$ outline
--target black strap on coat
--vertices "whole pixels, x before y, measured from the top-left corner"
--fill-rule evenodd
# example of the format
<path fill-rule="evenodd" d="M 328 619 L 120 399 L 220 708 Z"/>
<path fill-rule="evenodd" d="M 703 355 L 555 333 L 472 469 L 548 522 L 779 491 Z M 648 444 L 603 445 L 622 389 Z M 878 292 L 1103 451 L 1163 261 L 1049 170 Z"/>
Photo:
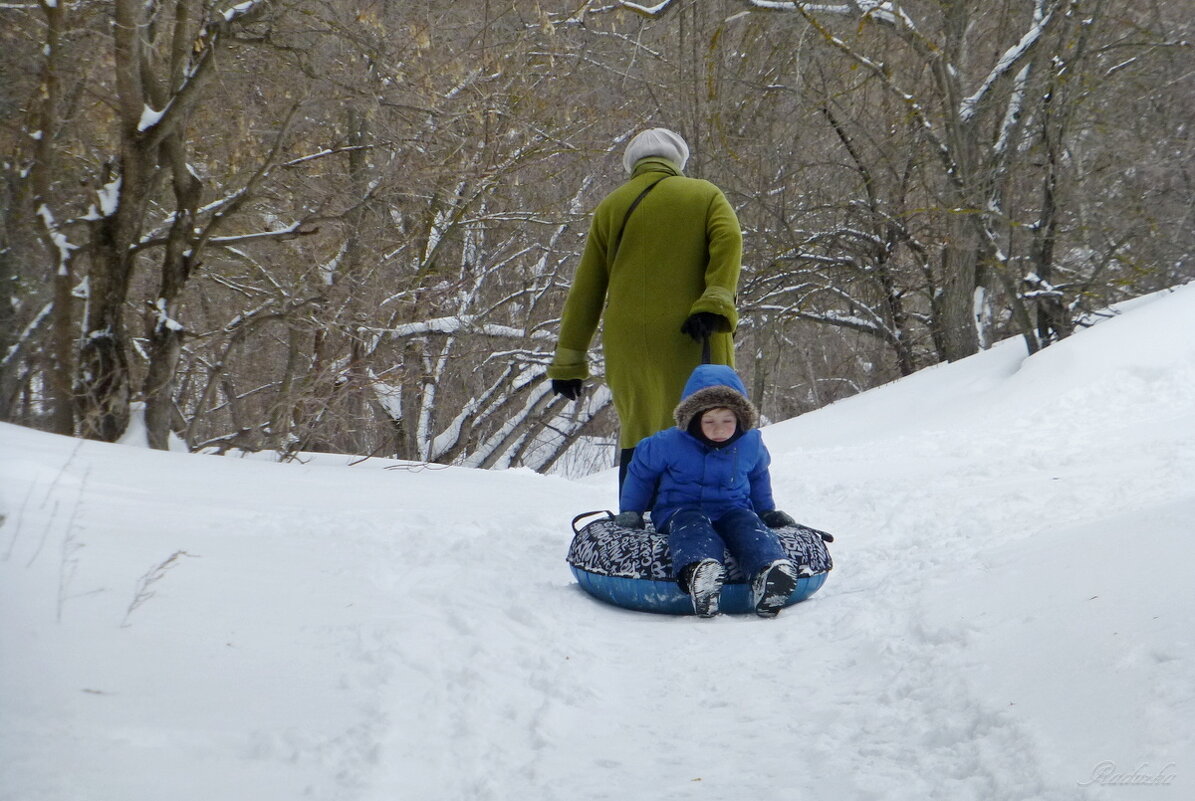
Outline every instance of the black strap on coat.
<path fill-rule="evenodd" d="M 625 214 L 617 235 L 607 264 L 612 266 L 617 256 L 621 243 L 624 231 L 631 214 L 648 193 L 657 185 L 664 180 L 672 176 L 666 175 L 661 178 L 653 182 L 644 189 L 629 206 Z"/>

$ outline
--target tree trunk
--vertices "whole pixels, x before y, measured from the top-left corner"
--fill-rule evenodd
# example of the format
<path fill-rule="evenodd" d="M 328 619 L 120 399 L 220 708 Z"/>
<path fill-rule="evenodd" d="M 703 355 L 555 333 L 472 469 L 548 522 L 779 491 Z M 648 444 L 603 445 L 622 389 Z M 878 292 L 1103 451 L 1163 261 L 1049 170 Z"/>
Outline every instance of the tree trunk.
<path fill-rule="evenodd" d="M 47 251 L 53 255 L 54 270 L 51 282 L 53 294 L 49 356 L 49 414 L 50 430 L 68 436 L 74 434 L 74 403 L 71 378 L 74 367 L 74 347 L 71 254 L 61 233 L 57 228 L 58 222 L 51 208 L 51 187 L 56 171 L 56 136 L 60 128 L 58 107 L 60 102 L 60 43 L 66 20 L 65 4 L 42 4 L 46 25 L 44 52 L 45 58 L 42 74 L 39 131 L 31 173 L 35 212 L 41 219 L 42 235 Z"/>
<path fill-rule="evenodd" d="M 915 370 L 913 351 L 908 338 L 908 318 L 905 310 L 900 288 L 885 262 L 879 270 L 879 278 L 884 294 L 884 306 L 895 338 L 890 342 L 895 354 L 898 368 L 902 376 L 911 375 Z"/>
<path fill-rule="evenodd" d="M 127 352 L 128 340 L 124 315 L 128 288 L 135 257 L 131 247 L 137 240 L 148 191 L 151 154 L 146 154 L 139 129 L 144 104 L 142 69 L 143 4 L 135 0 L 117 0 L 113 29 L 114 63 L 119 102 L 120 154 L 117 163 L 117 188 L 105 180 L 105 191 L 115 190 L 115 208 L 106 209 L 106 215 L 93 224 L 90 252 L 89 298 L 85 332 L 80 354 L 77 378 L 82 435 L 112 442 L 127 428 L 131 391 Z"/>
<path fill-rule="evenodd" d="M 942 254 L 944 283 L 941 296 L 940 317 L 935 322 L 940 326 L 943 355 L 948 361 L 955 361 L 977 353 L 979 346 L 975 302 L 977 284 L 977 245 L 972 224 L 959 212 L 952 215 L 948 229 L 949 233 Z"/>
<path fill-rule="evenodd" d="M 84 437 L 114 442 L 124 431 L 129 419 L 130 386 L 124 306 L 132 262 L 128 247 L 129 237 L 120 234 L 125 227 L 118 211 L 117 216 L 105 218 L 96 224 L 92 243 L 88 309 L 86 317 L 86 333 L 79 356 L 78 375 L 78 392 L 81 432 Z"/>
<path fill-rule="evenodd" d="M 194 255 L 191 234 L 202 189 L 201 182 L 187 168 L 183 146 L 180 137 L 172 136 L 162 147 L 173 165 L 173 185 L 176 202 L 175 218 L 168 235 L 161 271 L 161 283 L 155 310 L 150 314 L 147 335 L 149 342 L 149 365 L 143 392 L 146 403 L 146 422 L 148 443 L 151 448 L 167 450 L 173 413 L 174 393 L 184 331 L 179 321 L 179 298 L 192 272 Z"/>
<path fill-rule="evenodd" d="M 13 420 L 13 409 L 19 384 L 17 379 L 21 362 L 14 358 L 10 360 L 10 354 L 16 355 L 18 345 L 17 318 L 16 313 L 19 285 L 15 263 L 9 243 L 7 226 L 0 223 L 0 420 Z M 6 212 L 8 208 L 8 202 L 0 202 L 0 214 L 6 221 L 12 218 Z"/>
<path fill-rule="evenodd" d="M 409 460 L 421 460 L 423 456 L 419 438 L 418 424 L 421 403 L 423 374 L 422 365 L 422 350 L 419 342 L 411 338 L 405 345 L 403 351 L 401 378 L 401 392 L 400 449 L 399 458 Z"/>
<path fill-rule="evenodd" d="M 167 451 L 174 412 L 173 403 L 184 330 L 179 321 L 179 299 L 199 256 L 194 241 L 196 215 L 202 191 L 202 182 L 188 167 L 185 141 L 186 119 L 176 123 L 160 147 L 160 162 L 170 169 L 175 200 L 175 215 L 168 234 L 162 262 L 160 286 L 155 309 L 150 313 L 147 335 L 149 343 L 149 365 L 143 388 L 146 405 L 145 420 L 149 447 Z M 155 107 L 166 108 L 185 79 L 185 71 L 194 37 L 191 21 L 194 0 L 178 0 L 174 8 L 174 33 L 171 44 L 169 82 L 149 85 Z"/>

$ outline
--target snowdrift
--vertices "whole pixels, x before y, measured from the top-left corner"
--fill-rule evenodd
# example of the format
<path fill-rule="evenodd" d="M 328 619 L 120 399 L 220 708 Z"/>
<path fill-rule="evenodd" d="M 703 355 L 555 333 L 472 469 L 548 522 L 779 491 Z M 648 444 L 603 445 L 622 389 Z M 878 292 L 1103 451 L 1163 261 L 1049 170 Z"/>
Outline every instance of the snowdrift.
<path fill-rule="evenodd" d="M 1027 360 L 1017 340 L 766 429 L 777 501 L 800 520 L 836 534 L 834 581 L 775 620 L 646 616 L 598 604 L 577 588 L 565 563 L 571 515 L 614 503 L 614 471 L 573 482 L 520 470 L 489 472 L 327 456 L 289 465 L 82 442 L 0 424 L 0 799 L 7 801 L 278 799 L 740 799 L 791 790 L 832 799 L 1183 799 L 1195 796 L 1193 525 L 1195 512 L 1195 286 L 1156 296 Z"/>

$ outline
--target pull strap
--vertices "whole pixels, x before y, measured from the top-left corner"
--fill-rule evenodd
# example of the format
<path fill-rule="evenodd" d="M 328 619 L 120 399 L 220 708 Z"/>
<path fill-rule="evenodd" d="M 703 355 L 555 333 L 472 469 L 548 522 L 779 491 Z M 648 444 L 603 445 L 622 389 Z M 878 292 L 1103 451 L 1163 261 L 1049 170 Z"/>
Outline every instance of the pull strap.
<path fill-rule="evenodd" d="M 672 176 L 666 175 L 647 186 L 635 199 L 629 206 L 624 216 L 608 260 L 608 265 L 612 266 L 617 256 L 621 243 L 624 231 L 631 214 L 648 193 L 664 180 Z"/>
<path fill-rule="evenodd" d="M 703 338 L 702 345 L 701 364 L 711 364 L 711 348 L 710 339 L 708 335 Z"/>
<path fill-rule="evenodd" d="M 575 534 L 581 532 L 578 526 L 578 522 L 585 518 L 599 516 L 605 514 L 607 519 L 613 519 L 614 513 L 608 510 L 597 510 L 595 511 L 584 512 L 575 516 L 572 521 L 572 527 L 575 533 Z"/>

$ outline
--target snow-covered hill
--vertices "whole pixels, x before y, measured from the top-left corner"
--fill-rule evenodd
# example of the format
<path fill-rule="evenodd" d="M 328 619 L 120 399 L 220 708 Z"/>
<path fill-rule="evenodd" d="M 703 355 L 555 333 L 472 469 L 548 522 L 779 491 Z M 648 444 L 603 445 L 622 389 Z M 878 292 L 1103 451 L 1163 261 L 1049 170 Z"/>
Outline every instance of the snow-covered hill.
<path fill-rule="evenodd" d="M 0 424 L 0 799 L 7 801 L 244 801 L 309 799 L 745 799 L 1187 799 L 1195 792 L 1195 397 L 1195 285 L 1135 302 L 1126 312 L 1026 360 L 1017 340 L 766 429 L 778 499 L 798 520 L 834 532 L 836 569 L 819 595 L 771 620 L 728 616 L 710 621 L 639 614 L 600 605 L 577 589 L 564 561 L 573 513 L 614 506 L 614 471 L 576 482 L 522 471 L 487 472 L 320 455 L 300 465 L 178 454 L 78 441 Z"/>

